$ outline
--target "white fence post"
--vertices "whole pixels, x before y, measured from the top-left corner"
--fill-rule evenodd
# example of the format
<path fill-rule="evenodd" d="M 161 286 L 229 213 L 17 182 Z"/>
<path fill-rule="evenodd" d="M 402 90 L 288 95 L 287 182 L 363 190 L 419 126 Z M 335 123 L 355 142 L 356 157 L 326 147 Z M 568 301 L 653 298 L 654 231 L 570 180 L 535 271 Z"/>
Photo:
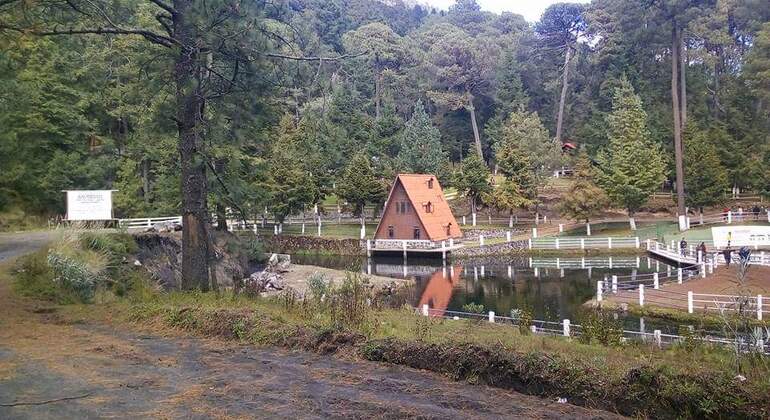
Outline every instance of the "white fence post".
<path fill-rule="evenodd" d="M 555 241 L 555 249 L 557 249 L 558 251 L 559 247 L 559 238 L 556 238 Z"/>
<path fill-rule="evenodd" d="M 677 269 L 677 282 L 678 284 L 682 284 L 683 276 L 683 272 L 681 267 Z"/>
<path fill-rule="evenodd" d="M 658 274 L 657 272 L 653 274 L 653 288 L 656 290 L 660 289 L 659 288 L 659 272 Z"/>
<path fill-rule="evenodd" d="M 537 332 L 537 327 L 535 325 L 531 325 L 530 327 L 530 331 L 534 334 L 538 333 Z"/>
<path fill-rule="evenodd" d="M 591 236 L 591 228 L 590 223 L 586 223 L 586 236 Z"/>
<path fill-rule="evenodd" d="M 613 275 L 612 278 L 612 291 L 613 293 L 617 293 L 618 280 L 617 275 Z"/>
<path fill-rule="evenodd" d="M 564 225 L 563 224 L 559 224 L 558 226 L 559 230 L 559 233 L 563 233 L 563 232 Z"/>
<path fill-rule="evenodd" d="M 511 242 L 511 233 L 512 232 L 508 231 L 506 233 L 506 242 Z"/>
<path fill-rule="evenodd" d="M 402 241 L 403 254 L 403 258 L 406 259 L 407 257 L 407 241 L 405 240 Z"/>
<path fill-rule="evenodd" d="M 760 295 L 757 295 L 757 319 L 760 321 L 764 320 L 763 319 L 763 297 L 760 293 Z"/>
<path fill-rule="evenodd" d="M 532 249 L 532 239 L 530 239 L 532 238 L 528 239 L 528 249 Z"/>
<path fill-rule="evenodd" d="M 493 311 L 489 311 L 488 314 L 488 320 L 490 323 L 494 323 L 495 321 L 495 312 Z"/>
<path fill-rule="evenodd" d="M 581 250 L 584 249 L 585 249 L 585 238 L 580 238 L 580 244 Z"/>
<path fill-rule="evenodd" d="M 688 291 L 687 295 L 688 303 L 688 313 L 691 314 L 694 312 L 693 292 L 692 291 Z"/>
<path fill-rule="evenodd" d="M 640 241 L 639 237 L 635 237 L 635 248 L 639 249 L 640 247 Z"/>
<path fill-rule="evenodd" d="M 423 304 L 422 309 L 422 314 L 425 316 L 429 316 L 429 305 L 427 304 Z"/>
<path fill-rule="evenodd" d="M 483 235 L 479 235 L 479 246 L 482 247 L 484 246 L 484 237 Z"/>
<path fill-rule="evenodd" d="M 706 272 L 706 267 L 705 262 L 701 262 L 701 268 L 700 266 L 701 276 L 703 278 L 705 278 L 707 273 Z"/>
<path fill-rule="evenodd" d="M 640 284 L 639 287 L 639 304 L 640 306 L 644 306 L 644 284 Z"/>
<path fill-rule="evenodd" d="M 568 319 L 564 319 L 563 322 L 563 334 L 565 337 L 569 337 L 570 335 L 570 320 Z"/>
<path fill-rule="evenodd" d="M 371 257 L 371 242 L 368 238 L 366 241 L 366 243 L 367 257 Z"/>
<path fill-rule="evenodd" d="M 607 238 L 608 245 L 608 249 L 612 249 L 612 238 L 610 237 Z"/>
<path fill-rule="evenodd" d="M 727 223 L 730 224 L 732 223 L 732 211 L 728 211 L 727 216 Z"/>
<path fill-rule="evenodd" d="M 466 217 L 464 214 L 462 217 L 462 225 L 466 225 Z"/>
<path fill-rule="evenodd" d="M 537 234 L 537 228 L 532 228 L 532 238 L 536 238 L 538 237 Z"/>
<path fill-rule="evenodd" d="M 662 341 L 661 330 L 654 330 L 653 334 L 654 340 L 655 343 L 658 348 L 661 348 L 662 346 Z"/>
<path fill-rule="evenodd" d="M 597 302 L 601 302 L 603 299 L 603 281 L 597 281 L 597 292 L 596 296 L 597 298 Z"/>

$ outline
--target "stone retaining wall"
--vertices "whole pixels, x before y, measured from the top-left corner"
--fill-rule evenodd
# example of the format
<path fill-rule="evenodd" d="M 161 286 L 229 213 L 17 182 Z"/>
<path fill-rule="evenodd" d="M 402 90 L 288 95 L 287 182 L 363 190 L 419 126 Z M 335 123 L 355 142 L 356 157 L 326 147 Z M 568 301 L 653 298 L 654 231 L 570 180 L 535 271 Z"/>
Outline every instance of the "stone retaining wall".
<path fill-rule="evenodd" d="M 267 236 L 262 238 L 266 252 L 285 253 L 291 254 L 299 252 L 342 255 L 360 255 L 365 253 L 365 249 L 361 245 L 361 241 L 356 239 L 336 239 L 322 238 L 307 236 L 282 236 Z"/>

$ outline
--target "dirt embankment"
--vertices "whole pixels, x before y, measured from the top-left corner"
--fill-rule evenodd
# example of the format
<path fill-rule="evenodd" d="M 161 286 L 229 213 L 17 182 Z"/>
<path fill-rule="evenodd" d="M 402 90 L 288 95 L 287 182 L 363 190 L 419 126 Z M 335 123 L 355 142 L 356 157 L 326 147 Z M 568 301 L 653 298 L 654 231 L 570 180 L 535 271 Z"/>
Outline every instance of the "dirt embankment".
<path fill-rule="evenodd" d="M 497 389 L 456 382 L 438 375 L 408 368 L 363 361 L 351 361 L 310 352 L 263 348 L 216 340 L 139 333 L 103 324 L 72 323 L 55 308 L 20 300 L 11 296 L 6 279 L 0 279 L 0 419 L 77 418 L 417 418 L 436 419 L 453 418 L 614 419 L 618 415 Z M 104 310 L 93 306 L 90 310 Z"/>

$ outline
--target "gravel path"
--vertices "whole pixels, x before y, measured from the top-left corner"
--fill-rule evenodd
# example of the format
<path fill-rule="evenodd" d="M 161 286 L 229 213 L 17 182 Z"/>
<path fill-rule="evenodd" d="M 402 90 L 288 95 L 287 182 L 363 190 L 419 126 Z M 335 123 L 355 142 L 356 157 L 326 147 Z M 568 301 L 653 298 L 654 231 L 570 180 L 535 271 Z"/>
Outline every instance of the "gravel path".
<path fill-rule="evenodd" d="M 33 231 L 29 232 L 0 233 L 0 262 L 27 253 L 35 251 L 53 239 L 55 235 L 55 231 Z"/>

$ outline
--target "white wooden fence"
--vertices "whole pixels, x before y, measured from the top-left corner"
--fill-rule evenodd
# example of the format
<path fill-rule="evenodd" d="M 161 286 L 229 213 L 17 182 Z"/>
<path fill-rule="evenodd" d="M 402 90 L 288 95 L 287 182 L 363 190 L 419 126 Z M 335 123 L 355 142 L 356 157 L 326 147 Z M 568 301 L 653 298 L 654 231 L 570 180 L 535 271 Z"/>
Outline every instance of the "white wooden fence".
<path fill-rule="evenodd" d="M 182 224 L 182 216 L 172 216 L 168 217 L 144 218 L 119 219 L 118 223 L 121 228 L 131 229 L 150 228 L 156 225 L 169 223 L 174 224 Z"/>
<path fill-rule="evenodd" d="M 553 250 L 586 249 L 611 249 L 634 248 L 640 248 L 641 245 L 639 237 L 585 237 L 555 237 L 533 238 L 528 240 L 528 249 Z"/>
<path fill-rule="evenodd" d="M 685 337 L 674 334 L 666 334 L 659 330 L 648 332 L 644 329 L 642 321 L 640 331 L 622 329 L 622 341 L 631 340 L 650 343 L 660 348 L 667 347 L 688 340 L 695 340 L 705 343 L 736 348 L 742 352 L 756 352 L 770 355 L 770 342 L 767 330 L 757 329 L 738 338 L 725 337 L 718 332 L 706 331 L 702 334 Z M 422 307 L 413 309 L 420 315 L 451 320 L 474 320 L 507 327 L 513 326 L 521 327 L 521 318 L 499 316 L 493 310 L 486 313 L 473 313 L 445 310 L 439 310 L 431 308 L 425 303 Z M 561 321 L 532 320 L 525 326 L 531 333 L 558 336 L 562 336 L 566 338 L 577 337 L 583 334 L 583 327 L 578 324 L 573 324 L 568 318 Z"/>

